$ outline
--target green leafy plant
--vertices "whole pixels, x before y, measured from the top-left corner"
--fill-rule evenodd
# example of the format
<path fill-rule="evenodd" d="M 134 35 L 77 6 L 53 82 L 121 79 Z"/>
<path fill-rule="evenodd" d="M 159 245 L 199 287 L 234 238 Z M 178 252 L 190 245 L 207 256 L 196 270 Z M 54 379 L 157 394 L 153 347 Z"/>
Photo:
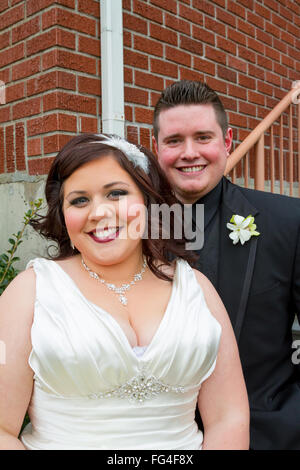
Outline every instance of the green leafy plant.
<path fill-rule="evenodd" d="M 16 277 L 19 272 L 13 265 L 15 262 L 21 259 L 15 255 L 17 249 L 19 245 L 23 242 L 22 238 L 24 234 L 25 229 L 31 220 L 35 218 L 37 213 L 41 206 L 43 201 L 42 199 L 29 202 L 30 208 L 24 215 L 23 220 L 23 226 L 21 230 L 14 234 L 8 240 L 10 247 L 6 252 L 0 255 L 0 296 L 11 281 Z"/>

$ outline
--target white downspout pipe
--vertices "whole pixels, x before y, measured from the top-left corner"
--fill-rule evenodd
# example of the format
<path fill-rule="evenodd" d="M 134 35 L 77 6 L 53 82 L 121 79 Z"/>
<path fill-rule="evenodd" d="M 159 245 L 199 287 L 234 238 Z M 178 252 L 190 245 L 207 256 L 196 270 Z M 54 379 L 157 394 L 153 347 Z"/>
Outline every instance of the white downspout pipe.
<path fill-rule="evenodd" d="M 124 104 L 124 75 L 123 52 L 123 32 L 122 9 L 122 0 L 100 0 L 101 32 L 101 69 L 102 91 L 102 132 L 107 133 L 114 133 L 124 138 L 125 133 Z"/>

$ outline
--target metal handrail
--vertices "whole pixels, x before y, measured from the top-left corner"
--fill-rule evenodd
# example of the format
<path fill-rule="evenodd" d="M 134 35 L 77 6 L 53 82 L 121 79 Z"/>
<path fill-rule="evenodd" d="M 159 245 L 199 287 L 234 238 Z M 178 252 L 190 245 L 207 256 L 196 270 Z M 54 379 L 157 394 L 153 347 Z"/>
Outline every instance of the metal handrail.
<path fill-rule="evenodd" d="M 256 189 L 264 190 L 265 178 L 265 151 L 264 134 L 270 128 L 270 151 L 271 191 L 274 192 L 274 154 L 273 125 L 278 118 L 280 118 L 279 172 L 280 188 L 280 192 L 283 193 L 283 184 L 284 180 L 283 171 L 283 114 L 289 106 L 289 140 L 289 175 L 290 193 L 292 196 L 293 190 L 293 121 L 292 106 L 298 103 L 298 125 L 297 129 L 298 135 L 298 170 L 299 198 L 300 196 L 300 98 L 300 81 L 294 82 L 294 86 L 276 106 L 269 113 L 231 154 L 228 159 L 224 174 L 226 177 L 232 170 L 234 171 L 237 164 L 244 158 L 246 159 L 244 175 L 246 187 L 248 183 L 248 170 L 249 152 L 254 147 L 255 159 L 255 169 L 254 180 Z"/>

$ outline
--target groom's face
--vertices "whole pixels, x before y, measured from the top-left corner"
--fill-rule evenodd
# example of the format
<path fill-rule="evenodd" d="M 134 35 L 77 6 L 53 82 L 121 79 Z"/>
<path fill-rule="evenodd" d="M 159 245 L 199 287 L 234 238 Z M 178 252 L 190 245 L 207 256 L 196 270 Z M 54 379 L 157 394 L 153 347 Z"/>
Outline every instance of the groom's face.
<path fill-rule="evenodd" d="M 179 105 L 161 112 L 158 119 L 158 139 L 153 141 L 157 153 L 159 163 L 166 175 L 175 192 L 178 199 L 185 203 L 193 203 L 213 189 L 223 176 L 232 141 L 232 131 L 229 127 L 224 138 L 221 128 L 217 120 L 214 108 L 211 104 L 195 104 L 190 105 Z"/>

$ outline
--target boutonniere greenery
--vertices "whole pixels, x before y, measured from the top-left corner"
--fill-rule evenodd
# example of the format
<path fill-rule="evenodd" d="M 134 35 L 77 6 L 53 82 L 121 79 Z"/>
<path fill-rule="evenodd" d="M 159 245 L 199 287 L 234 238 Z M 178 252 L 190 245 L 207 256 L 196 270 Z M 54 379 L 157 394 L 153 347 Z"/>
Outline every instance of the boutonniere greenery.
<path fill-rule="evenodd" d="M 250 215 L 246 217 L 241 216 L 236 214 L 231 217 L 230 222 L 226 226 L 231 232 L 228 237 L 233 240 L 234 245 L 239 242 L 243 245 L 247 241 L 253 236 L 257 236 L 261 234 L 256 231 L 256 225 L 254 222 L 255 218 Z"/>

